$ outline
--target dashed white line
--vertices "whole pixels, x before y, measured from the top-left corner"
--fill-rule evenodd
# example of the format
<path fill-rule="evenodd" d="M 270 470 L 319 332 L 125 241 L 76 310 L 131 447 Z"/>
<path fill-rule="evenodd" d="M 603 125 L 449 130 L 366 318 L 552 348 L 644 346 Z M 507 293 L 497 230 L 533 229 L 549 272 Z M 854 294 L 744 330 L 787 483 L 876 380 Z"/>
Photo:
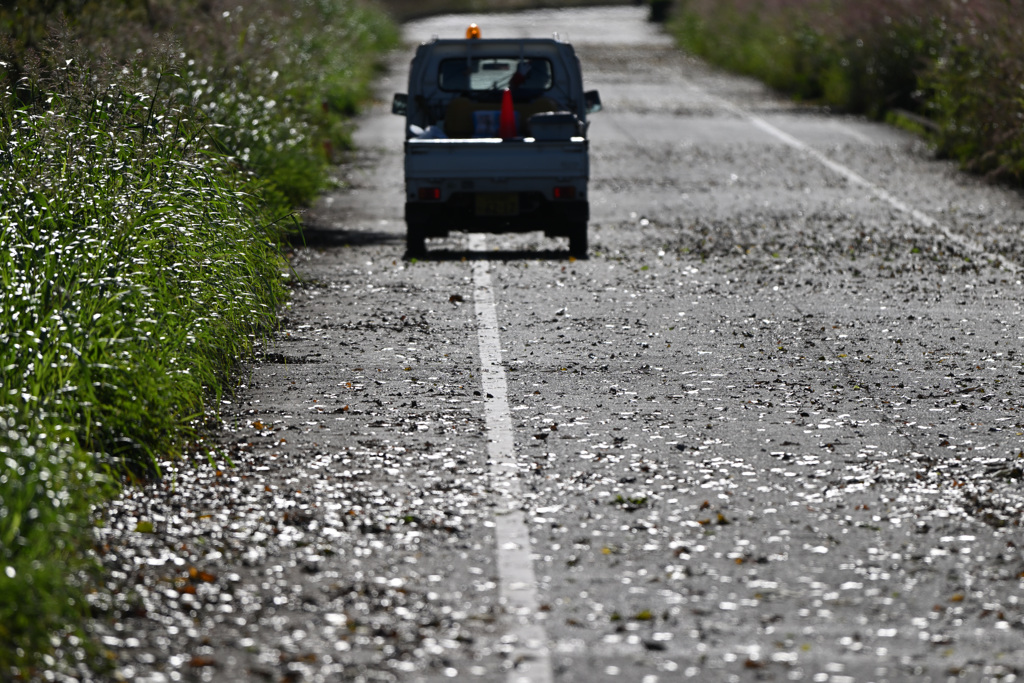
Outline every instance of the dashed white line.
<path fill-rule="evenodd" d="M 494 522 L 500 597 L 506 613 L 505 635 L 512 648 L 510 659 L 513 665 L 508 674 L 508 683 L 552 683 L 553 676 L 547 635 L 541 621 L 528 527 L 522 510 L 523 496 L 518 474 L 519 465 L 515 455 L 512 422 L 507 395 L 507 385 L 503 366 L 493 287 L 487 260 L 476 260 L 472 265 L 482 384 L 485 395 L 484 408 L 490 468 L 498 498 Z M 483 235 L 470 234 L 469 247 L 471 251 L 482 251 L 485 243 Z"/>

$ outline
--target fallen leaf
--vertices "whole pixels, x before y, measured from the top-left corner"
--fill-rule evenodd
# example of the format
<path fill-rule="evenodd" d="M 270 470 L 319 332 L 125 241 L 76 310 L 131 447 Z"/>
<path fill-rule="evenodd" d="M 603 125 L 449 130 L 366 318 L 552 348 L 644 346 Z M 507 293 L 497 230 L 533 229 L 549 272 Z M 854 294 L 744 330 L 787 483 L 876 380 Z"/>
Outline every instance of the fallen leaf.
<path fill-rule="evenodd" d="M 212 583 L 216 580 L 216 576 L 208 572 L 200 570 L 195 567 L 189 567 L 189 575 L 192 580 L 195 580 L 208 583 Z"/>

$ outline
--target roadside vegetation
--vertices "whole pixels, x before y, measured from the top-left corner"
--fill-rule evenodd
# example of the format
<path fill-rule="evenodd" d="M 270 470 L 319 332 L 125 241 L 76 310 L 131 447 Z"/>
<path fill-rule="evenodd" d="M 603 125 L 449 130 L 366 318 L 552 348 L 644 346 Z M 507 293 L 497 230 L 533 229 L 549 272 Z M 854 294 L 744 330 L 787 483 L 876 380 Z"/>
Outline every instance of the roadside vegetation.
<path fill-rule="evenodd" d="M 920 0 L 841 2 L 834 0 L 678 0 L 670 26 L 683 48 L 729 69 L 754 76 L 802 100 L 820 102 L 840 110 L 863 113 L 917 129 L 932 139 L 940 153 L 959 161 L 966 169 L 1020 185 L 1024 183 L 1024 51 L 1024 0 Z"/>
<path fill-rule="evenodd" d="M 402 21 L 444 13 L 501 12 L 537 9 L 629 4 L 623 0 L 380 0 L 381 4 L 395 19 Z"/>
<path fill-rule="evenodd" d="M 288 268 L 279 245 L 295 222 L 291 211 L 324 189 L 331 157 L 349 144 L 349 118 L 368 94 L 377 53 L 397 42 L 397 31 L 383 13 L 348 0 L 266 0 L 258 5 L 214 0 L 131 0 L 88 2 L 54 0 L 46 3 L 5 3 L 0 12 L 0 171 L 0 680 L 34 679 L 46 672 L 101 670 L 103 657 L 84 626 L 101 606 L 102 579 L 93 573 L 90 509 L 125 483 L 158 474 L 154 462 L 197 442 L 202 425 L 213 417 L 237 359 L 274 326 Z"/>

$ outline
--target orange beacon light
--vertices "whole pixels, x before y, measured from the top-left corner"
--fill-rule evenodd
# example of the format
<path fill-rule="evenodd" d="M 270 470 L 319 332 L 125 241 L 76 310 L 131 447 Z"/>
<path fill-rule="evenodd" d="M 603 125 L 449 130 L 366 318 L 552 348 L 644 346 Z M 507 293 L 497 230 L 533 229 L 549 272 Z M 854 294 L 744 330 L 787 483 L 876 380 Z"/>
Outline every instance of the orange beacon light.
<path fill-rule="evenodd" d="M 466 31 L 466 39 L 479 39 L 481 36 L 481 32 L 479 26 L 475 23 L 471 23 Z"/>

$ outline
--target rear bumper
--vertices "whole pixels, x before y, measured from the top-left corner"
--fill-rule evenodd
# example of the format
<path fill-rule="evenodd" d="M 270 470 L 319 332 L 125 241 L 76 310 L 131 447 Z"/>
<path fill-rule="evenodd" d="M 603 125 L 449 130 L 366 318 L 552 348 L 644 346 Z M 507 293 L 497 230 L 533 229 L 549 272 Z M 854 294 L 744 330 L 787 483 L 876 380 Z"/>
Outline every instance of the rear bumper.
<path fill-rule="evenodd" d="M 520 193 L 520 213 L 512 216 L 476 216 L 475 211 L 475 194 L 470 192 L 453 194 L 449 200 L 442 202 L 406 202 L 405 207 L 406 224 L 415 225 L 422 230 L 425 236 L 435 237 L 446 236 L 452 231 L 502 233 L 513 232 L 544 231 L 548 236 L 569 236 L 574 226 L 589 221 L 589 202 L 585 200 L 551 201 L 539 193 Z"/>

